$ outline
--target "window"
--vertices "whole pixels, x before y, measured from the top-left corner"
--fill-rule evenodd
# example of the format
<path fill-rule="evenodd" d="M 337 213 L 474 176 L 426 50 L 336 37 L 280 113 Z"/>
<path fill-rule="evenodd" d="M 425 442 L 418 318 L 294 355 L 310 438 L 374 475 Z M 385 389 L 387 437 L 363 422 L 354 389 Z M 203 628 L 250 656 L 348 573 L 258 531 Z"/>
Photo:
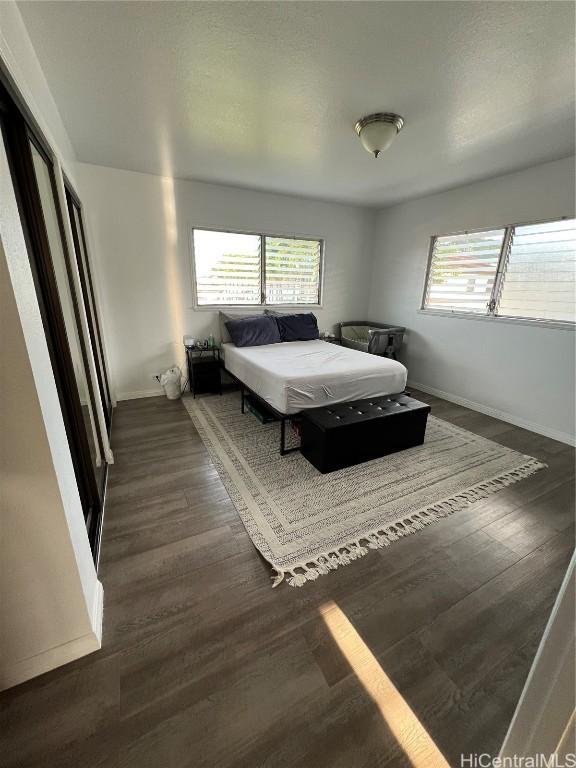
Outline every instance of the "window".
<path fill-rule="evenodd" d="M 575 323 L 576 316 L 576 220 L 562 220 L 526 225 L 514 225 L 505 228 L 433 237 L 423 304 L 422 309 L 479 315 Z"/>
<path fill-rule="evenodd" d="M 425 308 L 434 309 L 444 309 L 465 312 L 485 313 L 493 291 L 505 229 L 438 237 L 434 241 L 425 300 Z"/>
<path fill-rule="evenodd" d="M 195 297 L 197 306 L 306 305 L 320 305 L 321 268 L 323 252 L 322 240 L 257 234 L 231 233 L 221 231 L 193 229 Z"/>
<path fill-rule="evenodd" d="M 576 220 L 566 220 L 514 227 L 505 268 L 505 277 L 498 305 L 498 313 L 507 316 L 575 322 L 576 284 Z"/>

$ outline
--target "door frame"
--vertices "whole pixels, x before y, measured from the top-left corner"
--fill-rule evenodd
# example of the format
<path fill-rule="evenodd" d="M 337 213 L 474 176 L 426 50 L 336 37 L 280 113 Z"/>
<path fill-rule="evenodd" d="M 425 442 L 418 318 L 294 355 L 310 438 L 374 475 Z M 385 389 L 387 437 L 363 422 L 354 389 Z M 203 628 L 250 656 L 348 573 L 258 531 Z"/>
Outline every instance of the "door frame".
<path fill-rule="evenodd" d="M 574 742 L 574 714 L 576 710 L 576 695 L 574 689 L 574 660 L 576 656 L 576 642 L 574 633 L 576 596 L 576 554 L 573 554 L 557 596 L 539 646 L 499 754 L 502 760 L 543 754 L 548 758 L 554 755 L 563 756 L 563 752 L 573 754 Z M 561 760 L 559 764 L 569 765 Z"/>

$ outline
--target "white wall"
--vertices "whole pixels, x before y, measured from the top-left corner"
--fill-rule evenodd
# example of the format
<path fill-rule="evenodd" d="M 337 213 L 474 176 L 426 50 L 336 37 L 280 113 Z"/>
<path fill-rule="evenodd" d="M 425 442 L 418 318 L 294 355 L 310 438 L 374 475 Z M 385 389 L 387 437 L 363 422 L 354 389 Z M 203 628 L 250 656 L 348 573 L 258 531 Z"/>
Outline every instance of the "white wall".
<path fill-rule="evenodd" d="M 83 164 L 77 167 L 100 273 L 104 327 L 117 398 L 121 399 L 159 392 L 153 376 L 175 362 L 182 365 L 182 337 L 185 332 L 195 336 L 219 335 L 216 313 L 193 310 L 190 265 L 190 233 L 192 226 L 316 235 L 326 238 L 324 309 L 318 311 L 320 327 L 330 327 L 339 320 L 359 316 L 402 324 L 408 328 L 404 357 L 412 383 L 517 424 L 568 442 L 574 432 L 574 332 L 497 321 L 430 316 L 419 312 L 431 234 L 573 214 L 573 159 L 566 159 L 402 204 L 376 213 L 372 210 L 196 182 L 177 180 Z"/>
<path fill-rule="evenodd" d="M 153 376 L 176 362 L 183 365 L 183 333 L 206 337 L 211 332 L 218 336 L 217 312 L 193 311 L 191 273 L 190 233 L 193 226 L 318 236 L 325 239 L 324 292 L 322 309 L 316 311 L 320 328 L 329 328 L 339 321 L 365 316 L 375 212 L 368 209 L 203 183 L 177 180 L 79 163 L 77 170 L 101 276 L 102 302 L 107 346 L 118 400 L 159 391 Z"/>
<path fill-rule="evenodd" d="M 2 651 L 0 655 L 0 688 L 16 683 L 99 648 L 101 629 L 102 590 L 92 559 L 70 453 L 29 262 L 4 148 L 0 141 L 0 214 L 2 307 L 0 429 L 7 451 L 2 456 L 2 530 L 0 560 L 2 564 L 0 610 Z M 74 180 L 74 159 L 71 145 L 15 3 L 0 2 L 0 56 L 55 153 L 58 193 L 62 195 L 60 163 L 64 163 L 67 175 Z"/>
<path fill-rule="evenodd" d="M 376 226 L 369 309 L 371 320 L 403 324 L 408 330 L 403 356 L 412 384 L 533 430 L 567 442 L 574 441 L 575 331 L 511 323 L 500 320 L 452 318 L 428 315 L 419 311 L 421 301 L 431 235 L 484 227 L 495 227 L 518 222 L 574 215 L 574 157 L 537 166 L 526 170 L 404 203 L 381 211 Z"/>

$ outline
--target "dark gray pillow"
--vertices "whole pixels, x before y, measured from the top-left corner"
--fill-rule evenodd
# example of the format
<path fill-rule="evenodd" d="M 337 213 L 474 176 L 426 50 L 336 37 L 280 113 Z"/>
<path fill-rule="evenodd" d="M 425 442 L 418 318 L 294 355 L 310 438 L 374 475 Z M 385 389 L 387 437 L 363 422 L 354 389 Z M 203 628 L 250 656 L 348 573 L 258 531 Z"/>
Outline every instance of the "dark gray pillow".
<path fill-rule="evenodd" d="M 231 338 L 225 324 L 229 320 L 235 320 L 242 319 L 246 317 L 258 317 L 262 316 L 262 312 L 232 311 L 219 311 L 219 318 L 220 336 L 222 343 L 227 343 L 231 342 Z"/>
<path fill-rule="evenodd" d="M 225 324 L 235 346 L 240 347 L 244 347 L 265 345 L 277 343 L 281 341 L 279 330 L 275 318 L 265 315 L 257 317 L 248 317 L 236 320 L 228 320 Z"/>
<path fill-rule="evenodd" d="M 316 316 L 312 313 L 301 313 L 303 314 L 278 315 L 274 318 L 278 326 L 281 340 L 284 342 L 303 340 L 313 340 L 319 338 L 319 333 Z"/>

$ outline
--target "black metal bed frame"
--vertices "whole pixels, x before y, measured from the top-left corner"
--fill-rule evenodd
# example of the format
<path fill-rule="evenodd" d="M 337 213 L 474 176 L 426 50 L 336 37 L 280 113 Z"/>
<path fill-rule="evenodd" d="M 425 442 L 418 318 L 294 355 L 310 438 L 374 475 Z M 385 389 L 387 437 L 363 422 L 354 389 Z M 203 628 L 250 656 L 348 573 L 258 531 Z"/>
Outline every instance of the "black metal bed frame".
<path fill-rule="evenodd" d="M 245 414 L 245 395 L 247 391 L 253 399 L 273 415 L 277 421 L 280 421 L 281 428 L 280 435 L 280 455 L 283 456 L 293 452 L 299 451 L 300 447 L 287 448 L 285 443 L 286 427 L 286 422 L 297 420 L 301 412 L 289 415 L 281 413 L 253 391 L 237 378 L 233 376 L 240 385 L 241 399 L 241 412 Z M 232 376 L 229 371 L 226 372 Z"/>
<path fill-rule="evenodd" d="M 290 415 L 284 414 L 274 408 L 266 401 L 258 395 L 227 369 L 223 366 L 224 370 L 233 380 L 237 382 L 240 388 L 241 398 L 241 412 L 245 414 L 245 396 L 247 391 L 257 403 L 260 403 L 266 410 L 270 412 L 281 425 L 280 442 L 280 455 L 283 456 L 293 452 L 299 451 L 301 447 L 286 448 L 285 442 L 286 424 L 287 421 L 297 421 L 302 415 L 302 411 Z M 410 392 L 405 388 L 402 394 L 410 396 Z"/>
<path fill-rule="evenodd" d="M 241 400 L 241 412 L 245 414 L 245 396 L 247 391 L 256 402 L 261 404 L 263 408 L 271 413 L 277 421 L 280 421 L 281 428 L 280 435 L 280 455 L 283 456 L 293 452 L 300 451 L 299 447 L 286 448 L 286 421 L 295 421 L 300 417 L 301 412 L 294 414 L 287 415 L 282 413 L 273 407 L 258 395 L 227 369 L 222 360 L 222 369 L 240 386 Z"/>

